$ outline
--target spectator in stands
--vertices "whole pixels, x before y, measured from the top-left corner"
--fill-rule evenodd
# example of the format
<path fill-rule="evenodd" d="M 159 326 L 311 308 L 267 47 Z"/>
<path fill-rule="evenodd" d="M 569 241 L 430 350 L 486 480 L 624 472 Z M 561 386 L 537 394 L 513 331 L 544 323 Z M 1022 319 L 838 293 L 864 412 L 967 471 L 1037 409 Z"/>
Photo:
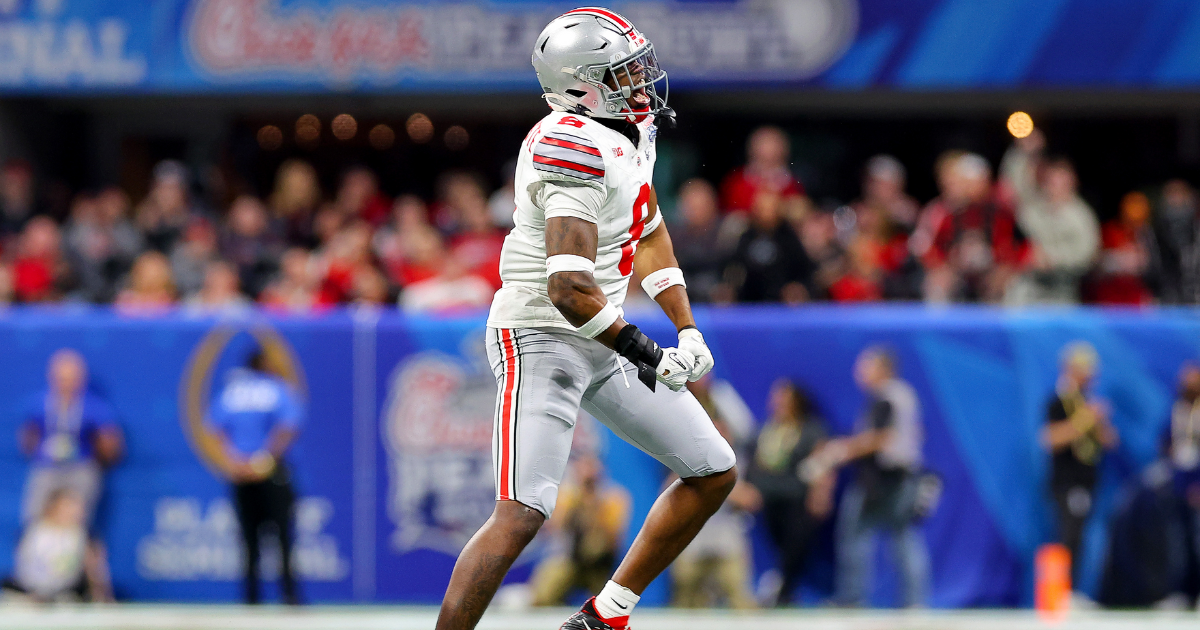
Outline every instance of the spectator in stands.
<path fill-rule="evenodd" d="M 371 227 L 365 221 L 356 220 L 341 228 L 318 255 L 319 263 L 324 270 L 324 276 L 321 285 L 319 301 L 323 304 L 337 304 L 351 301 L 354 295 L 356 282 L 359 275 L 370 272 L 375 268 L 371 250 Z"/>
<path fill-rule="evenodd" d="M 169 259 L 158 251 L 149 251 L 141 255 L 134 263 L 127 280 L 127 286 L 118 293 L 115 303 L 119 308 L 127 312 L 156 313 L 169 308 L 176 303 L 177 294 L 172 275 Z"/>
<path fill-rule="evenodd" d="M 394 302 L 386 276 L 372 265 L 364 268 L 355 274 L 351 297 L 352 303 L 359 306 L 381 307 Z"/>
<path fill-rule="evenodd" d="M 38 213 L 32 167 L 27 161 L 19 159 L 9 159 L 0 168 L 0 251 L 4 250 L 8 244 L 24 229 L 25 224 L 30 218 Z"/>
<path fill-rule="evenodd" d="M 775 587 L 767 594 L 766 605 L 789 605 L 802 576 L 814 536 L 820 524 L 831 513 L 834 476 L 829 474 L 815 475 L 805 481 L 799 474 L 802 463 L 824 446 L 828 435 L 823 422 L 816 412 L 808 396 L 794 382 L 780 378 L 771 388 L 768 418 L 757 438 L 748 479 L 761 494 L 765 521 L 779 560 L 776 578 L 770 580 Z"/>
<path fill-rule="evenodd" d="M 866 164 L 864 172 L 861 198 L 851 205 L 858 215 L 870 209 L 879 214 L 882 221 L 898 232 L 907 236 L 915 227 L 919 210 L 918 202 L 906 193 L 906 169 L 895 157 L 881 154 L 870 158 Z"/>
<path fill-rule="evenodd" d="M 1166 430 L 1166 445 L 1167 457 L 1173 473 L 1173 487 L 1178 500 L 1179 540 L 1176 547 L 1184 552 L 1182 558 L 1177 558 L 1180 573 L 1171 586 L 1174 592 L 1189 599 L 1189 609 L 1196 598 L 1195 588 L 1200 585 L 1200 498 L 1200 366 L 1189 361 L 1180 370 L 1178 392 Z"/>
<path fill-rule="evenodd" d="M 1091 389 L 1099 364 L 1099 356 L 1088 342 L 1076 341 L 1066 346 L 1062 352 L 1060 377 L 1047 405 L 1046 422 L 1041 434 L 1041 442 L 1052 457 L 1050 486 L 1058 521 L 1058 541 L 1067 547 L 1072 557 L 1072 584 L 1078 584 L 1078 559 L 1082 546 L 1084 527 L 1095 503 L 1095 489 L 1099 466 L 1105 451 L 1115 449 L 1118 443 L 1118 434 L 1109 419 L 1108 406 L 1092 393 Z"/>
<path fill-rule="evenodd" d="M 922 271 L 910 252 L 908 239 L 916 226 L 919 206 L 905 191 L 906 172 L 902 164 L 892 156 L 880 155 L 869 159 L 865 169 L 862 198 L 851 205 L 854 215 L 854 230 L 858 238 L 865 239 L 861 246 L 856 246 L 852 238 L 849 249 L 849 268 L 859 268 L 854 277 L 869 279 L 875 275 L 879 297 L 916 300 L 921 298 Z M 854 291 L 850 295 L 863 299 L 873 299 L 870 292 Z M 874 274 L 868 273 L 866 268 L 873 268 Z M 831 290 L 831 298 L 837 299 Z"/>
<path fill-rule="evenodd" d="M 997 195 L 992 185 L 990 166 L 983 157 L 972 153 L 951 152 L 939 160 L 938 176 L 941 194 L 923 210 L 918 226 L 910 240 L 910 248 L 926 270 L 923 292 L 926 300 L 932 302 L 965 301 L 998 301 L 1004 296 L 1011 278 L 1021 263 L 1024 250 L 1023 238 L 1011 210 Z"/>
<path fill-rule="evenodd" d="M 373 238 L 373 249 L 392 283 L 401 287 L 431 277 L 437 273 L 436 264 L 441 261 L 432 261 L 427 256 L 428 252 L 420 248 L 429 239 L 424 239 L 424 234 L 431 228 L 428 217 L 428 208 L 420 198 L 413 195 L 403 195 L 397 198 L 393 207 L 391 221 L 378 229 Z"/>
<path fill-rule="evenodd" d="M 252 303 L 239 290 L 239 278 L 236 267 L 226 261 L 214 260 L 207 265 L 203 285 L 198 291 L 187 297 L 185 304 L 191 311 L 212 314 L 241 312 L 249 309 Z"/>
<path fill-rule="evenodd" d="M 271 231 L 266 207 L 254 196 L 244 195 L 237 198 L 231 206 L 220 239 L 220 247 L 223 257 L 237 267 L 242 286 L 252 295 L 257 295 L 275 271 L 282 244 L 281 239 Z"/>
<path fill-rule="evenodd" d="M 433 210 L 433 225 L 445 235 L 452 236 L 464 229 L 463 220 L 464 208 L 482 203 L 486 204 L 486 196 L 483 184 L 477 174 L 461 171 L 450 171 L 443 174 L 438 180 L 438 198 Z"/>
<path fill-rule="evenodd" d="M 712 301 L 714 292 L 721 282 L 724 260 L 729 253 L 731 243 L 722 238 L 720 211 L 716 191 L 707 181 L 698 178 L 689 180 L 680 187 L 677 197 L 677 225 L 671 225 L 671 235 L 677 260 L 687 279 L 687 293 L 692 302 L 702 303 Z"/>
<path fill-rule="evenodd" d="M 13 276 L 11 267 L 6 262 L 0 261 L 0 307 L 9 305 L 13 299 Z"/>
<path fill-rule="evenodd" d="M 176 160 L 165 160 L 157 164 L 153 171 L 150 192 L 138 207 L 135 213 L 137 226 L 143 235 L 149 247 L 163 253 L 170 252 L 195 212 L 190 199 L 190 174 L 186 166 Z"/>
<path fill-rule="evenodd" d="M 380 191 L 377 177 L 372 170 L 364 166 L 356 166 L 347 170 L 343 175 L 334 203 L 339 212 L 348 220 L 363 220 L 372 226 L 376 226 L 386 221 L 391 207 L 391 202 Z"/>
<path fill-rule="evenodd" d="M 16 299 L 22 302 L 45 302 L 59 300 L 71 283 L 69 266 L 62 253 L 60 230 L 53 220 L 45 216 L 37 216 L 26 223 L 18 245 L 18 254 L 13 263 L 13 286 Z"/>
<path fill-rule="evenodd" d="M 200 290 L 204 283 L 209 264 L 220 259 L 217 233 L 210 221 L 202 217 L 194 217 L 186 228 L 182 237 L 176 244 L 169 255 L 174 280 L 180 293 L 190 295 Z"/>
<path fill-rule="evenodd" d="M 1047 159 L 1042 154 L 1046 140 L 1040 131 L 1036 130 L 1027 137 L 1016 141 L 1003 160 L 1001 167 L 1005 180 L 1016 196 L 1018 224 L 1031 245 L 1029 266 L 1008 289 L 1005 301 L 1014 304 L 1045 303 L 1075 304 L 1079 302 L 1080 281 L 1095 261 L 1099 250 L 1100 232 L 1094 210 L 1078 195 L 1076 173 L 1071 163 L 1064 158 Z"/>
<path fill-rule="evenodd" d="M 1162 259 L 1162 277 L 1161 300 L 1168 304 L 1195 304 L 1200 302 L 1200 216 L 1197 212 L 1198 203 L 1195 189 L 1187 182 L 1181 179 L 1172 179 L 1163 186 L 1155 228 Z"/>
<path fill-rule="evenodd" d="M 724 273 L 726 281 L 740 302 L 781 302 L 795 304 L 807 301 L 811 295 L 814 265 L 790 224 L 783 217 L 782 199 L 776 192 L 762 192 L 755 198 L 749 228 L 742 235 Z"/>
<path fill-rule="evenodd" d="M 883 296 L 883 271 L 879 263 L 881 248 L 877 247 L 878 243 L 864 235 L 856 235 L 847 247 L 840 274 L 834 282 L 828 286 L 827 292 L 830 300 L 837 302 L 868 302 L 880 300 Z"/>
<path fill-rule="evenodd" d="M 430 268 L 438 270 L 435 276 L 406 285 L 400 295 L 399 306 L 408 311 L 429 311 L 444 312 L 460 310 L 483 308 L 489 304 L 495 292 L 493 286 L 486 280 L 470 273 L 463 261 L 447 256 L 439 234 L 432 227 L 421 231 L 414 248 L 418 254 L 416 260 L 426 261 Z"/>
<path fill-rule="evenodd" d="M 4 582 L 4 589 L 40 603 L 81 601 L 102 602 L 113 601 L 106 554 L 103 544 L 98 541 L 88 541 L 87 508 L 84 501 L 76 491 L 66 488 L 60 488 L 51 493 L 37 519 L 28 524 L 20 539 L 14 558 L 12 577 Z"/>
<path fill-rule="evenodd" d="M 272 524 L 280 546 L 280 581 L 283 602 L 295 606 L 300 600 L 292 565 L 292 517 L 295 495 L 286 456 L 297 438 L 304 419 L 304 409 L 297 393 L 285 382 L 271 372 L 267 354 L 258 348 L 247 360 L 245 367 L 232 369 L 227 375 L 225 384 L 211 406 L 211 422 L 215 432 L 223 441 L 227 473 L 233 484 L 234 502 L 245 548 L 244 601 L 249 604 L 259 604 L 260 529 L 266 524 Z"/>
<path fill-rule="evenodd" d="M 285 251 L 280 260 L 280 272 L 277 278 L 265 288 L 260 297 L 261 304 L 269 308 L 287 311 L 305 312 L 317 307 L 319 278 L 312 268 L 311 255 L 308 250 L 298 247 L 292 247 Z"/>
<path fill-rule="evenodd" d="M 856 470 L 855 478 L 843 499 L 837 525 L 837 600 L 846 606 L 863 606 L 870 591 L 875 535 L 883 530 L 889 534 L 900 575 L 902 604 L 909 608 L 926 606 L 929 586 L 929 558 L 923 535 L 916 523 L 918 478 L 922 463 L 923 432 L 919 402 L 913 387 L 897 376 L 895 356 L 887 348 L 869 347 L 861 353 L 855 365 L 855 380 L 869 397 L 868 406 L 858 420 L 854 436 L 831 440 L 817 460 L 836 464 L 853 463 Z"/>
<path fill-rule="evenodd" d="M 1150 305 L 1155 300 L 1150 288 L 1157 285 L 1159 260 L 1157 239 L 1150 221 L 1150 201 L 1144 193 L 1134 191 L 1125 195 L 1121 201 L 1119 217 L 1105 224 L 1102 231 L 1102 250 L 1095 289 L 1095 301 L 1104 304 Z"/>
<path fill-rule="evenodd" d="M 313 221 L 321 201 L 322 194 L 316 171 L 310 163 L 297 159 L 291 159 L 282 163 L 276 173 L 274 189 L 269 200 L 274 225 L 272 231 L 283 236 L 289 246 L 315 247 L 316 243 L 313 232 Z"/>
<path fill-rule="evenodd" d="M 808 201 L 804 188 L 791 171 L 790 152 L 790 142 L 785 132 L 777 127 L 765 126 L 757 129 L 751 134 L 747 142 L 747 163 L 729 174 L 721 184 L 722 209 L 727 212 L 744 213 L 752 211 L 761 192 L 772 193 L 779 197 L 783 214 L 790 221 L 807 211 Z"/>
<path fill-rule="evenodd" d="M 502 247 L 506 233 L 494 224 L 482 189 L 475 188 L 462 192 L 459 196 L 458 214 L 459 220 L 459 231 L 449 240 L 450 256 L 462 262 L 472 274 L 477 275 L 489 281 L 495 290 L 501 287 L 499 265 Z"/>
<path fill-rule="evenodd" d="M 492 193 L 489 198 L 488 203 L 493 223 L 498 226 L 506 232 L 514 226 L 514 214 L 516 210 L 515 199 L 515 174 L 517 159 L 513 158 L 502 167 L 504 184 Z"/>
<path fill-rule="evenodd" d="M 48 502 L 55 491 L 66 490 L 73 492 L 81 503 L 85 525 L 90 525 L 102 486 L 103 468 L 118 461 L 123 452 L 123 438 L 113 410 L 103 398 L 88 388 L 88 369 L 84 358 L 75 350 L 64 347 L 50 357 L 47 373 L 47 388 L 32 395 L 27 402 L 18 441 L 23 452 L 34 460 L 27 479 L 21 509 L 22 522 L 28 524 L 46 512 Z"/>
<path fill-rule="evenodd" d="M 554 513 L 541 530 L 552 539 L 546 558 L 539 563 L 530 579 L 534 606 L 564 605 L 573 590 L 581 589 L 591 592 L 600 592 L 610 576 L 630 519 L 631 501 L 628 491 L 607 479 L 601 462 L 593 455 L 572 458 L 570 475 L 560 488 Z"/>

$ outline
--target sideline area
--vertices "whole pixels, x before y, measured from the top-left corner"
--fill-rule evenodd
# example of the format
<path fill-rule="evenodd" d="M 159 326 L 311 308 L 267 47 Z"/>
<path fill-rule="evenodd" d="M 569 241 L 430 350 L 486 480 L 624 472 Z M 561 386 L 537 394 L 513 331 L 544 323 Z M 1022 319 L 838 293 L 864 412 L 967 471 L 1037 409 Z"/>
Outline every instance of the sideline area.
<path fill-rule="evenodd" d="M 437 609 L 430 607 L 316 606 L 293 610 L 270 606 L 252 609 L 236 606 L 142 605 L 35 607 L 11 605 L 0 607 L 0 630 L 347 630 L 430 630 L 434 624 Z M 1153 624 L 1155 630 L 1195 629 L 1200 622 L 1200 614 L 1192 612 L 1079 612 L 1058 623 L 1044 623 L 1033 612 L 1021 610 L 957 611 L 860 611 L 808 610 L 745 613 L 651 609 L 638 611 L 636 630 L 795 630 L 1008 630 L 1042 628 L 1067 630 L 1136 628 Z M 554 630 L 568 613 L 567 609 L 547 609 L 530 612 L 493 611 L 488 614 L 478 628 L 482 630 Z"/>

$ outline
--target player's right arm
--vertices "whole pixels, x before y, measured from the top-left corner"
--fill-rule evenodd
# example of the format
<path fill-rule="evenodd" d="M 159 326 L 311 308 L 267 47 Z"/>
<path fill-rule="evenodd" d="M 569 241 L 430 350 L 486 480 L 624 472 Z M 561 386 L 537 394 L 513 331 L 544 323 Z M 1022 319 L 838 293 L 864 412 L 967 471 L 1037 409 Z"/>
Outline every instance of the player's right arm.
<path fill-rule="evenodd" d="M 548 276 L 548 293 L 552 303 L 572 325 L 581 328 L 589 323 L 609 305 L 608 299 L 595 281 L 593 274 L 585 269 L 556 270 Z M 577 217 L 567 216 L 557 216 L 546 220 L 545 237 L 548 262 L 557 255 L 585 259 L 593 265 L 596 257 L 598 233 L 596 224 Z M 627 323 L 618 314 L 610 325 L 597 333 L 593 338 L 605 345 L 615 349 L 616 336 Z M 573 261 L 579 266 L 587 266 L 583 261 Z M 569 258 L 554 261 L 571 262 Z M 556 267 L 547 270 L 552 272 Z"/>

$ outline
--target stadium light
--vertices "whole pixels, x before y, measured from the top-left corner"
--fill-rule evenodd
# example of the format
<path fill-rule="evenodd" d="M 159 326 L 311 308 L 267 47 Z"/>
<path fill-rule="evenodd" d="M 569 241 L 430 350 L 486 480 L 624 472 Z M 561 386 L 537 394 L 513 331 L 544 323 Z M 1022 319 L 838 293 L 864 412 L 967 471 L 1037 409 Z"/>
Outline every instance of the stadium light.
<path fill-rule="evenodd" d="M 297 144 L 311 146 L 317 144 L 319 141 L 321 126 L 319 119 L 315 115 L 309 114 L 305 114 L 298 118 L 295 125 L 295 135 Z"/>
<path fill-rule="evenodd" d="M 372 147 L 377 150 L 385 150 L 392 147 L 395 141 L 396 137 L 394 130 L 388 125 L 384 124 L 377 124 L 368 132 L 368 140 Z"/>
<path fill-rule="evenodd" d="M 1019 139 L 1027 137 L 1034 131 L 1034 123 L 1030 115 L 1023 111 L 1016 111 L 1009 116 L 1007 120 L 1007 129 L 1014 137 Z"/>
<path fill-rule="evenodd" d="M 447 129 L 444 136 L 444 142 L 447 148 L 453 151 L 465 149 L 468 145 L 470 140 L 468 131 L 463 126 L 455 125 Z"/>
<path fill-rule="evenodd" d="M 422 113 L 415 113 L 406 121 L 406 131 L 411 140 L 415 143 L 422 144 L 429 142 L 434 137 L 434 127 L 429 117 Z"/>
<path fill-rule="evenodd" d="M 333 119 L 331 123 L 331 129 L 334 136 L 339 140 L 346 141 L 355 137 L 358 127 L 357 122 L 353 116 L 349 114 L 340 114 Z"/>
<path fill-rule="evenodd" d="M 261 149 L 268 151 L 273 151 L 278 149 L 282 146 L 283 140 L 283 133 L 281 129 L 274 125 L 264 125 L 257 133 L 257 141 Z"/>

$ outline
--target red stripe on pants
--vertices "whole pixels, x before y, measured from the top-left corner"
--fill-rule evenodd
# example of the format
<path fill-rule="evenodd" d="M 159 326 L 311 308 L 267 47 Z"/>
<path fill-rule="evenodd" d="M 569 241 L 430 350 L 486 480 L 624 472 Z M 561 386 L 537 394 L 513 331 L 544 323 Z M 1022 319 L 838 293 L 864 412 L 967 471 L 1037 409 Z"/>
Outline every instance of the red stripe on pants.
<path fill-rule="evenodd" d="M 505 363 L 505 386 L 502 401 L 501 437 L 500 487 L 498 493 L 501 500 L 514 500 L 509 491 L 510 483 L 511 436 L 512 424 L 514 384 L 516 380 L 516 359 L 513 349 L 513 340 L 511 330 L 501 328 L 503 356 Z"/>

